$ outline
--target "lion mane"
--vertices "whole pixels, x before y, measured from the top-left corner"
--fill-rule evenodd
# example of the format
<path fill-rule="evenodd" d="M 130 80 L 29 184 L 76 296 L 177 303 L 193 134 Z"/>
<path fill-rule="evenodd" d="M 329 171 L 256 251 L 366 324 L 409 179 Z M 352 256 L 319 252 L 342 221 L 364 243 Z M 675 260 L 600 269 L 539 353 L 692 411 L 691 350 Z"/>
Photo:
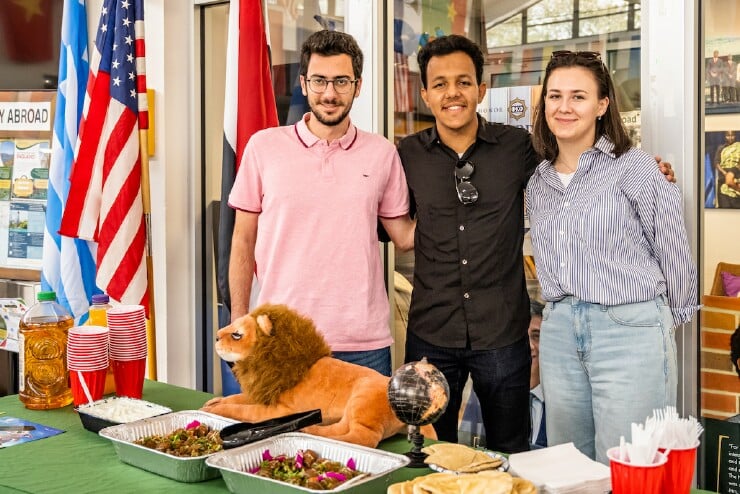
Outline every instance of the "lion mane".
<path fill-rule="evenodd" d="M 250 355 L 242 360 L 237 361 L 232 369 L 237 380 L 248 393 L 253 402 L 266 405 L 274 405 L 282 392 L 295 387 L 311 367 L 321 358 L 331 355 L 331 349 L 316 328 L 312 320 L 293 311 L 285 305 L 266 304 L 256 309 L 251 315 L 255 320 L 261 315 L 266 315 L 272 324 L 271 334 L 266 334 L 255 326 L 252 330 L 256 332 L 256 339 Z"/>

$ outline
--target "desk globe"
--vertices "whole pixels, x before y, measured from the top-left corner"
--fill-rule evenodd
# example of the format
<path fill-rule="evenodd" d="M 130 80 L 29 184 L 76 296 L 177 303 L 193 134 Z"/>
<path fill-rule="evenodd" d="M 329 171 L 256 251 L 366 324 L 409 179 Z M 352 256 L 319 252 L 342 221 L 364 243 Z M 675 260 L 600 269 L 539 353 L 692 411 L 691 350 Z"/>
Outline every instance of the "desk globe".
<path fill-rule="evenodd" d="M 420 432 L 419 427 L 435 422 L 445 410 L 449 401 L 449 385 L 444 375 L 424 357 L 421 361 L 407 363 L 397 369 L 393 374 L 388 385 L 388 398 L 393 412 L 401 421 L 409 426 L 409 436 L 413 444 L 412 450 L 405 454 L 412 460 L 408 467 L 427 467 L 423 460 L 428 456 L 421 451 L 425 437 Z"/>

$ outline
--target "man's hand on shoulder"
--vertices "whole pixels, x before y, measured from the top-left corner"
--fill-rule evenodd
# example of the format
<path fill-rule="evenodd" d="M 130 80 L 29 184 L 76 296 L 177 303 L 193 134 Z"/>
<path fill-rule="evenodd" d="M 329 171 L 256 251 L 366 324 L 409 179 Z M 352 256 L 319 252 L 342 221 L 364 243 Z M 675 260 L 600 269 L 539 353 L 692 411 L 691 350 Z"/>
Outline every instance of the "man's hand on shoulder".
<path fill-rule="evenodd" d="M 659 155 L 655 155 L 655 159 L 661 172 L 665 175 L 666 179 L 667 180 L 672 183 L 676 183 L 675 175 L 671 165 L 669 162 L 662 161 L 662 159 Z"/>

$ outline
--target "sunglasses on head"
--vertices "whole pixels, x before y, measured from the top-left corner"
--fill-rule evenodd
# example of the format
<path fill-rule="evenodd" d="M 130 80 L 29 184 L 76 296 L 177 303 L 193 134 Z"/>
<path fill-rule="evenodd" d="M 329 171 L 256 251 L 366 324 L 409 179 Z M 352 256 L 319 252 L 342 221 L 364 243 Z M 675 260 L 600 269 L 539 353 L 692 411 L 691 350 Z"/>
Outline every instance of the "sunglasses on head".
<path fill-rule="evenodd" d="M 558 50 L 551 53 L 551 60 L 562 58 L 570 57 L 579 58 L 587 60 L 597 60 L 601 61 L 601 55 L 599 52 L 591 51 L 578 51 L 562 50 Z"/>
<path fill-rule="evenodd" d="M 458 198 L 462 204 L 467 205 L 475 203 L 478 199 L 478 191 L 475 187 L 469 180 L 475 170 L 475 166 L 470 160 L 459 160 L 456 165 L 454 170 L 454 174 Z"/>

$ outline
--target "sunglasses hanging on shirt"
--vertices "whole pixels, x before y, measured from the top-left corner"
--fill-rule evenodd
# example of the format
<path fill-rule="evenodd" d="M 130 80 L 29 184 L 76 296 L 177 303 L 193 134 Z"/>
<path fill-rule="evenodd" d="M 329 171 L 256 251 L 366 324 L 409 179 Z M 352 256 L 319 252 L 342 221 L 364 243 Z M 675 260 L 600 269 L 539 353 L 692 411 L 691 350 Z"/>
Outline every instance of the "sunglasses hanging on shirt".
<path fill-rule="evenodd" d="M 470 178 L 475 170 L 475 166 L 470 160 L 459 160 L 455 167 L 454 174 L 458 199 L 462 204 L 467 205 L 475 203 L 478 199 L 478 191 L 474 185 L 470 182 Z"/>

